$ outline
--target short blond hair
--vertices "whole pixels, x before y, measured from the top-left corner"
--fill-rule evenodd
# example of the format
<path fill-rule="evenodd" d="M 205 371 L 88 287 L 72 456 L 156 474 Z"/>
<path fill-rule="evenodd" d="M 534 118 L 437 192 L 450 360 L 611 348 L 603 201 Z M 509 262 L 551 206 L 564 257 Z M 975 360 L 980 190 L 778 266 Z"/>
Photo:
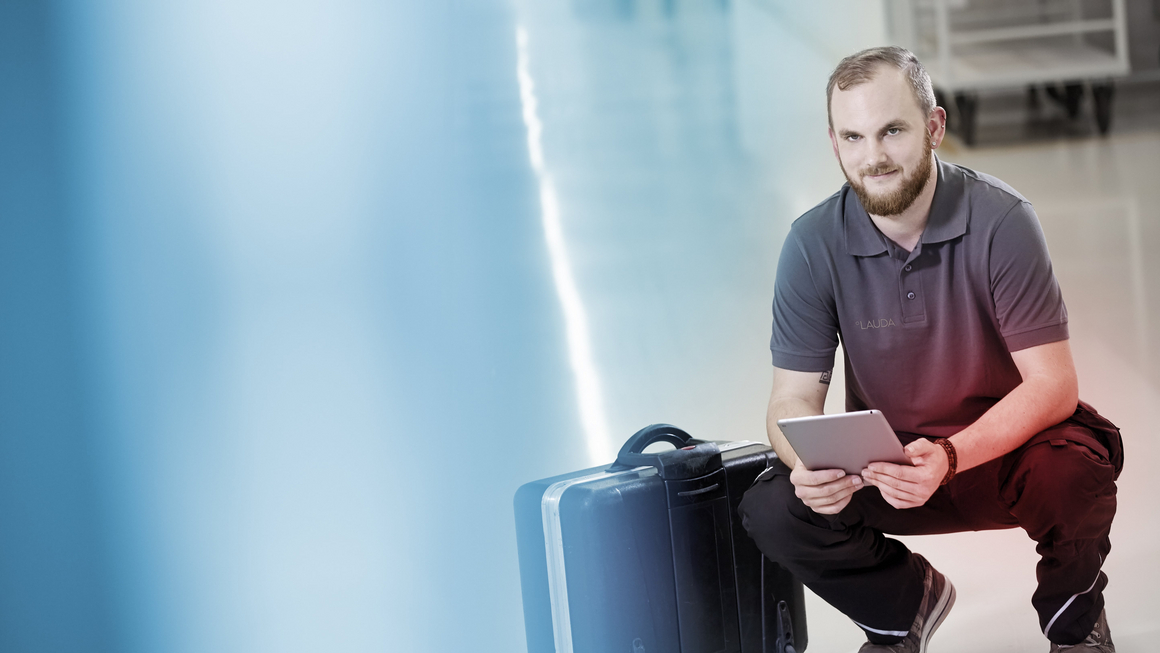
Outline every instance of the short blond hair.
<path fill-rule="evenodd" d="M 905 73 L 908 79 L 915 98 L 924 116 L 929 116 L 936 106 L 936 102 L 932 84 L 929 75 L 921 63 L 911 51 L 897 46 L 887 46 L 866 49 L 842 59 L 831 75 L 827 87 L 827 112 L 830 129 L 833 129 L 831 104 L 834 87 L 844 91 L 850 87 L 870 81 L 874 76 L 879 65 L 888 64 Z"/>

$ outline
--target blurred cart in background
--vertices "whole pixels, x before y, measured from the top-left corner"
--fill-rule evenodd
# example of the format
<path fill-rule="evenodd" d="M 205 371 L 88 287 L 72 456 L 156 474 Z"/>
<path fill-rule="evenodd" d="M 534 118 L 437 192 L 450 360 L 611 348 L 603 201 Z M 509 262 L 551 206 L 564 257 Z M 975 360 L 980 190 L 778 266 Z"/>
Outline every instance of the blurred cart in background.
<path fill-rule="evenodd" d="M 928 68 L 941 106 L 947 107 L 946 99 L 954 98 L 952 125 L 967 145 L 974 144 L 979 91 L 1027 88 L 1031 101 L 1037 101 L 1040 88 L 1065 108 L 1070 118 L 1077 118 L 1086 87 L 1091 89 L 1097 126 L 1103 135 L 1110 127 L 1114 77 L 1126 75 L 1129 71 L 1125 0 L 886 0 L 888 26 L 893 42 L 913 50 Z"/>

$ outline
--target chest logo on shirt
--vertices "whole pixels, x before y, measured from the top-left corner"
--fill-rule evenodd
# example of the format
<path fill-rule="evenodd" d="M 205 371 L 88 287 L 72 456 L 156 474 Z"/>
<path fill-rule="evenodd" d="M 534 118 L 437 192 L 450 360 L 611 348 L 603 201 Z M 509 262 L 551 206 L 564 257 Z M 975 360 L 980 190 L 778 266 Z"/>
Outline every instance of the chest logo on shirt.
<path fill-rule="evenodd" d="M 855 321 L 861 329 L 875 329 L 896 326 L 895 322 L 889 318 L 882 318 L 877 320 Z"/>

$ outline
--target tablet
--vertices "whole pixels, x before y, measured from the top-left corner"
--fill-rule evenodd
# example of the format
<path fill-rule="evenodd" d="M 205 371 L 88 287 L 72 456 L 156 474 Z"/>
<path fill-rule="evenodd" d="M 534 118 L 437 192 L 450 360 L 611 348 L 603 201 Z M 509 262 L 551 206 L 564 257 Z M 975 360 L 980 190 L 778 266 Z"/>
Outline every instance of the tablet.
<path fill-rule="evenodd" d="M 877 410 L 862 411 L 777 420 L 777 424 L 806 468 L 811 470 L 842 469 L 848 474 L 858 475 L 870 462 L 889 462 L 907 465 L 911 464 L 900 442 L 881 412 Z"/>

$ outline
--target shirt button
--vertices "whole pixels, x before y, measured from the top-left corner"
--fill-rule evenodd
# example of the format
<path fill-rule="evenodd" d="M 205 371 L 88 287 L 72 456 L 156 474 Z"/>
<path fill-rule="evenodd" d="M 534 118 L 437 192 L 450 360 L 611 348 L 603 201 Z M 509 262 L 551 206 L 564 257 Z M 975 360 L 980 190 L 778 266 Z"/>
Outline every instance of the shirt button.
<path fill-rule="evenodd" d="M 913 292 L 908 292 L 907 294 L 907 298 L 911 300 L 913 300 L 916 298 L 916 294 Z"/>
<path fill-rule="evenodd" d="M 906 271 L 911 271 L 912 269 L 912 265 L 908 264 L 904 267 L 905 272 Z"/>

